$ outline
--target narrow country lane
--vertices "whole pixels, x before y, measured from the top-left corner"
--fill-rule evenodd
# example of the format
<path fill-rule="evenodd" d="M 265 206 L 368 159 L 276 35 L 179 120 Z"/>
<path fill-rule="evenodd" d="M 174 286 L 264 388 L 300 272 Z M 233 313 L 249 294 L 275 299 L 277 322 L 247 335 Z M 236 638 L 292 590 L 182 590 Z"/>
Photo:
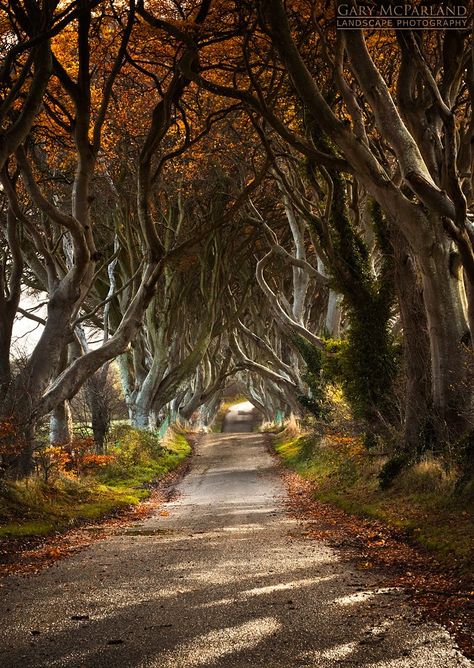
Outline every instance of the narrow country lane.
<path fill-rule="evenodd" d="M 322 544 L 304 538 L 304 525 L 284 514 L 284 491 L 272 456 L 266 451 L 264 435 L 241 432 L 246 421 L 238 410 L 226 418 L 225 433 L 204 436 L 198 445 L 192 468 L 179 487 L 177 500 L 162 506 L 156 516 L 93 545 L 36 576 L 6 578 L 1 584 L 0 664 L 3 668 L 61 666 L 96 668 L 113 668 L 278 667 L 310 666 L 320 668 L 339 666 L 447 668 L 472 665 L 454 649 L 452 640 L 439 626 L 422 624 L 400 591 L 378 589 L 375 577 L 339 561 L 336 553 Z"/>

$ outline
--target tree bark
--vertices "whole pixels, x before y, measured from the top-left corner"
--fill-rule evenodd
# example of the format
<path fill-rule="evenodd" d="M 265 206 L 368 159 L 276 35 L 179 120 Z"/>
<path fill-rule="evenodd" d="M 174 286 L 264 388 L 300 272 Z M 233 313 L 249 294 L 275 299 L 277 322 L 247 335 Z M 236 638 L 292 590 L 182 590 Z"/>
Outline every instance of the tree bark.
<path fill-rule="evenodd" d="M 424 306 L 421 279 L 407 242 L 400 233 L 392 229 L 390 237 L 395 257 L 395 269 L 394 276 L 403 332 L 404 354 L 404 370 L 406 377 L 406 386 L 401 389 L 404 394 L 401 398 L 404 413 L 403 449 L 410 457 L 415 456 L 428 445 L 432 403 L 431 394 L 430 347 L 426 314 Z"/>
<path fill-rule="evenodd" d="M 469 330 L 466 318 L 466 305 L 464 289 L 460 269 L 455 267 L 456 261 L 451 242 L 447 238 L 434 243 L 430 254 L 417 256 L 422 275 L 424 300 L 427 317 L 431 356 L 433 406 L 437 415 L 454 437 L 470 426 L 472 403 L 472 363 L 466 347 L 469 341 Z"/>
<path fill-rule="evenodd" d="M 333 289 L 329 289 L 327 309 L 325 323 L 325 328 L 330 336 L 335 339 L 339 338 L 340 334 L 341 314 L 341 310 L 339 302 L 340 297 Z"/>
<path fill-rule="evenodd" d="M 52 444 L 61 445 L 68 444 L 71 442 L 73 435 L 73 425 L 70 405 L 68 401 L 63 401 L 53 411 L 50 420 L 50 440 Z"/>
<path fill-rule="evenodd" d="M 90 411 L 95 450 L 97 454 L 102 454 L 104 451 L 105 440 L 110 426 L 110 396 L 107 389 L 107 385 L 109 365 L 107 364 L 99 370 L 86 382 L 85 389 L 87 403 Z"/>

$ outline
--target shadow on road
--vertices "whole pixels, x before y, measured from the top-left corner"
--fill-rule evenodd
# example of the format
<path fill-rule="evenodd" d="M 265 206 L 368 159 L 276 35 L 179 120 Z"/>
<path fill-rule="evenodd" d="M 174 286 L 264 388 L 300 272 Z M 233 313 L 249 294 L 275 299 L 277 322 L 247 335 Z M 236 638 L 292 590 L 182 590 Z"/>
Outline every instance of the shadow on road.
<path fill-rule="evenodd" d="M 266 448 L 266 436 L 247 432 L 253 424 L 252 406 L 236 406 L 231 410 L 225 434 L 206 434 L 198 441 L 192 466 L 177 488 L 177 496 L 163 505 L 155 515 L 62 561 L 46 571 L 27 578 L 12 577 L 2 580 L 0 598 L 0 666 L 7 668 L 191 668 L 329 668 L 359 666 L 366 668 L 468 668 L 471 664 L 457 652 L 447 632 L 435 625 L 423 623 L 398 589 L 381 587 L 378 575 L 340 561 L 336 552 L 321 542 L 309 539 L 309 524 L 288 515 L 284 506 L 285 490 L 274 461 Z"/>

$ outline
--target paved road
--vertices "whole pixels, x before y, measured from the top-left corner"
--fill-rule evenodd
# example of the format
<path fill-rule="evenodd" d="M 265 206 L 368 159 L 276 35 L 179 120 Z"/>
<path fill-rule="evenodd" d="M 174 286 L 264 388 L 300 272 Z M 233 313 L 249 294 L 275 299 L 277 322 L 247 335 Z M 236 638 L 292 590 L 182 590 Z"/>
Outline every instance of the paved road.
<path fill-rule="evenodd" d="M 192 469 L 180 485 L 180 498 L 166 505 L 156 516 L 90 547 L 35 576 L 7 578 L 0 590 L 0 605 L 3 619 L 0 630 L 0 665 L 6 668 L 27 667 L 147 668 L 242 667 L 291 668 L 301 666 L 322 668 L 340 666 L 446 668 L 473 665 L 454 650 L 452 640 L 439 626 L 422 624 L 399 591 L 379 589 L 373 575 L 362 573 L 339 561 L 336 553 L 322 544 L 302 538 L 302 526 L 285 515 L 282 502 L 285 493 L 261 435 L 231 432 L 205 436 L 198 447 Z"/>
<path fill-rule="evenodd" d="M 222 429 L 222 433 L 242 433 L 252 431 L 261 423 L 261 418 L 258 412 L 249 401 L 236 404 L 230 407 L 224 419 Z"/>

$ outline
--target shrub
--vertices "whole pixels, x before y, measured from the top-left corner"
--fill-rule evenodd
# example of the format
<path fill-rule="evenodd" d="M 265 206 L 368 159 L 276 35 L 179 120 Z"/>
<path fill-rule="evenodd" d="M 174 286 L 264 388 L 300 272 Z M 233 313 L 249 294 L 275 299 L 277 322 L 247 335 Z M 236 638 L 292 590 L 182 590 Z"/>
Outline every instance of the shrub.
<path fill-rule="evenodd" d="M 333 339 L 329 338 L 325 340 L 325 348 L 328 354 L 323 355 L 322 360 L 322 368 L 324 376 L 327 382 L 339 386 L 343 386 L 346 376 L 345 361 L 347 357 L 348 342 L 344 339 Z"/>
<path fill-rule="evenodd" d="M 19 456 L 23 445 L 22 440 L 12 419 L 4 418 L 0 420 L 0 477 L 4 476 L 12 462 Z"/>
<path fill-rule="evenodd" d="M 386 462 L 378 475 L 379 485 L 382 490 L 386 490 L 390 488 L 394 481 L 406 467 L 409 461 L 406 454 L 397 454 Z"/>
<path fill-rule="evenodd" d="M 119 465 L 127 466 L 143 464 L 160 456 L 164 451 L 159 438 L 152 432 L 147 431 L 132 427 L 128 425 L 120 425 L 112 429 L 109 438 L 111 445 L 111 451 L 114 455 L 116 460 Z"/>
<path fill-rule="evenodd" d="M 445 497 L 449 496 L 453 490 L 455 483 L 457 474 L 454 469 L 447 470 L 445 462 L 430 455 L 426 455 L 422 460 L 409 467 L 400 478 L 395 481 L 394 487 L 399 491 L 409 494 L 432 494 Z"/>
<path fill-rule="evenodd" d="M 75 476 L 90 475 L 96 473 L 114 460 L 114 455 L 99 455 L 95 453 L 95 444 L 93 438 L 89 437 L 85 438 L 79 438 L 75 437 L 70 443 L 62 445 L 47 445 L 37 448 L 34 454 L 34 460 L 37 473 L 42 477 L 47 484 L 52 476 L 64 475 Z"/>
<path fill-rule="evenodd" d="M 41 448 L 35 451 L 34 458 L 35 467 L 38 475 L 41 475 L 45 484 L 49 483 L 51 477 L 65 472 L 66 466 L 70 461 L 70 456 L 63 446 L 56 445 L 52 445 L 47 447 Z"/>

